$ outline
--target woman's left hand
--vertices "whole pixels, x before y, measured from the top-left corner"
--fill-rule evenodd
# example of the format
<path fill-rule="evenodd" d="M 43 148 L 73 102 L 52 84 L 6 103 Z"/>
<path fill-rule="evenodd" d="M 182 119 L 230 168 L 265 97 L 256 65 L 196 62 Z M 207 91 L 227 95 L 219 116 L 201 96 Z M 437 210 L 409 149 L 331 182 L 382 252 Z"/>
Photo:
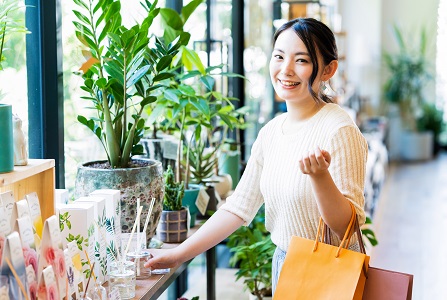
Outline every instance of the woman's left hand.
<path fill-rule="evenodd" d="M 318 147 L 314 151 L 310 151 L 299 160 L 299 165 L 300 169 L 303 174 L 307 174 L 311 176 L 319 175 L 325 173 L 329 167 L 331 161 L 331 157 L 328 151 L 322 150 Z"/>

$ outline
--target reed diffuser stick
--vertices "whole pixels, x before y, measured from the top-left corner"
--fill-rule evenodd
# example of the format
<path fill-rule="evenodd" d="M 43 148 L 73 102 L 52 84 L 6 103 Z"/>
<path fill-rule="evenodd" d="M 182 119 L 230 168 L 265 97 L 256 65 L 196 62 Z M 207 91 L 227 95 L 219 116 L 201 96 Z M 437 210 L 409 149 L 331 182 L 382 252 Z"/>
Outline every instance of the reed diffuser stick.
<path fill-rule="evenodd" d="M 140 222 L 140 218 L 142 210 L 143 207 L 141 205 L 138 211 L 137 216 L 137 217 L 133 226 L 130 237 L 129 238 L 127 245 L 123 254 L 122 259 L 126 259 L 124 258 L 126 257 L 132 240 L 133 236 L 134 233 L 136 228 L 136 224 Z"/>
<path fill-rule="evenodd" d="M 89 277 L 87 282 L 86 287 L 84 294 L 84 298 L 87 299 L 87 294 L 90 281 L 91 278 L 93 273 L 93 270 L 95 263 L 94 261 L 92 265 L 91 265 Z"/>
<path fill-rule="evenodd" d="M 155 202 L 155 198 L 153 197 L 149 207 L 148 212 L 143 229 L 142 233 L 146 234 L 146 232 L 150 219 L 150 217 L 152 213 L 153 207 Z M 147 247 L 149 247 L 148 244 Z"/>
<path fill-rule="evenodd" d="M 9 267 L 9 268 L 13 274 L 18 284 L 20 289 L 26 300 L 29 300 L 28 295 L 23 284 L 21 280 L 9 259 L 6 257 L 4 258 Z"/>
<path fill-rule="evenodd" d="M 140 221 L 138 221 L 137 224 L 137 243 L 135 251 L 136 254 L 139 254 L 140 252 L 140 238 L 141 234 L 140 229 Z M 140 199 L 138 196 L 137 201 L 137 211 L 139 211 L 140 207 Z"/>

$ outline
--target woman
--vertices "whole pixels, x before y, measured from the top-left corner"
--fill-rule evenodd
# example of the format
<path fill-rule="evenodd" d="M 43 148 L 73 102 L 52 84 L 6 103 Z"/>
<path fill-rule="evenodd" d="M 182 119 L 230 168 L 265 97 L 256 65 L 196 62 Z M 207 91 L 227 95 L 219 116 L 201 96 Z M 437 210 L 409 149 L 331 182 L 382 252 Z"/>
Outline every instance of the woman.
<path fill-rule="evenodd" d="M 270 74 L 272 83 L 278 96 L 286 102 L 287 112 L 273 119 L 262 128 L 252 148 L 250 157 L 243 175 L 235 191 L 218 211 L 192 236 L 176 248 L 168 250 L 151 250 L 153 257 L 146 263 L 146 267 L 155 268 L 163 268 L 172 267 L 196 256 L 220 242 L 242 225 L 248 225 L 254 217 L 261 206 L 265 202 L 266 228 L 271 232 L 271 238 L 277 247 L 273 259 L 273 291 L 275 288 L 291 236 L 295 235 L 311 239 L 315 238 L 320 216 L 335 234 L 331 240 L 334 245 L 338 244 L 346 229 L 352 213 L 350 202 L 354 205 L 361 226 L 365 220 L 363 195 L 367 149 L 367 143 L 358 128 L 348 114 L 323 93 L 326 83 L 336 72 L 338 65 L 337 50 L 334 35 L 328 27 L 315 19 L 307 18 L 299 18 L 286 23 L 274 34 L 274 47 L 270 63 Z M 349 247 L 355 249 L 358 245 L 354 241 Z"/>

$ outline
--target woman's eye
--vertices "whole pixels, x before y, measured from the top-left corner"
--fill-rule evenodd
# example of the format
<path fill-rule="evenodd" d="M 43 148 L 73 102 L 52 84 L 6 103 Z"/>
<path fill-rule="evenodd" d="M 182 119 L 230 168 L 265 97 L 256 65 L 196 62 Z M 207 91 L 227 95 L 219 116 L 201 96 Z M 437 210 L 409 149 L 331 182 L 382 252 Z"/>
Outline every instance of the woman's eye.
<path fill-rule="evenodd" d="M 276 54 L 275 56 L 274 54 L 274 58 L 278 59 L 282 59 L 283 57 L 280 55 Z"/>
<path fill-rule="evenodd" d="M 303 59 L 297 59 L 296 62 L 299 63 L 307 63 L 307 60 Z"/>

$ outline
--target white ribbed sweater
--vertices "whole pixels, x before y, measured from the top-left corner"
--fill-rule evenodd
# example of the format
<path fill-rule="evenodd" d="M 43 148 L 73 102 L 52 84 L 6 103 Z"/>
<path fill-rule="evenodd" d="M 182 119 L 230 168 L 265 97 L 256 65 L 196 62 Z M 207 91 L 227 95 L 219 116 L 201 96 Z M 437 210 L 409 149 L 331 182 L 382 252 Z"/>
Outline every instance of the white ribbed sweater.
<path fill-rule="evenodd" d="M 298 160 L 303 154 L 318 147 L 328 151 L 331 156 L 331 162 L 329 170 L 336 185 L 345 197 L 355 205 L 361 226 L 365 221 L 364 205 L 364 191 L 365 169 L 367 157 L 367 142 L 349 115 L 340 107 L 336 104 L 326 104 L 295 133 L 290 135 L 283 135 L 282 126 L 286 118 L 287 112 L 271 120 L 261 129 L 252 149 L 247 165 L 242 177 L 233 194 L 227 198 L 226 202 L 221 208 L 233 213 L 243 219 L 246 225 L 250 223 L 263 203 L 265 203 L 265 216 L 266 228 L 270 231 L 272 240 L 280 249 L 287 250 L 291 236 L 295 235 L 310 239 L 315 239 L 320 215 L 308 176 L 301 173 Z M 333 234 L 332 244 L 338 245 L 339 241 Z"/>

